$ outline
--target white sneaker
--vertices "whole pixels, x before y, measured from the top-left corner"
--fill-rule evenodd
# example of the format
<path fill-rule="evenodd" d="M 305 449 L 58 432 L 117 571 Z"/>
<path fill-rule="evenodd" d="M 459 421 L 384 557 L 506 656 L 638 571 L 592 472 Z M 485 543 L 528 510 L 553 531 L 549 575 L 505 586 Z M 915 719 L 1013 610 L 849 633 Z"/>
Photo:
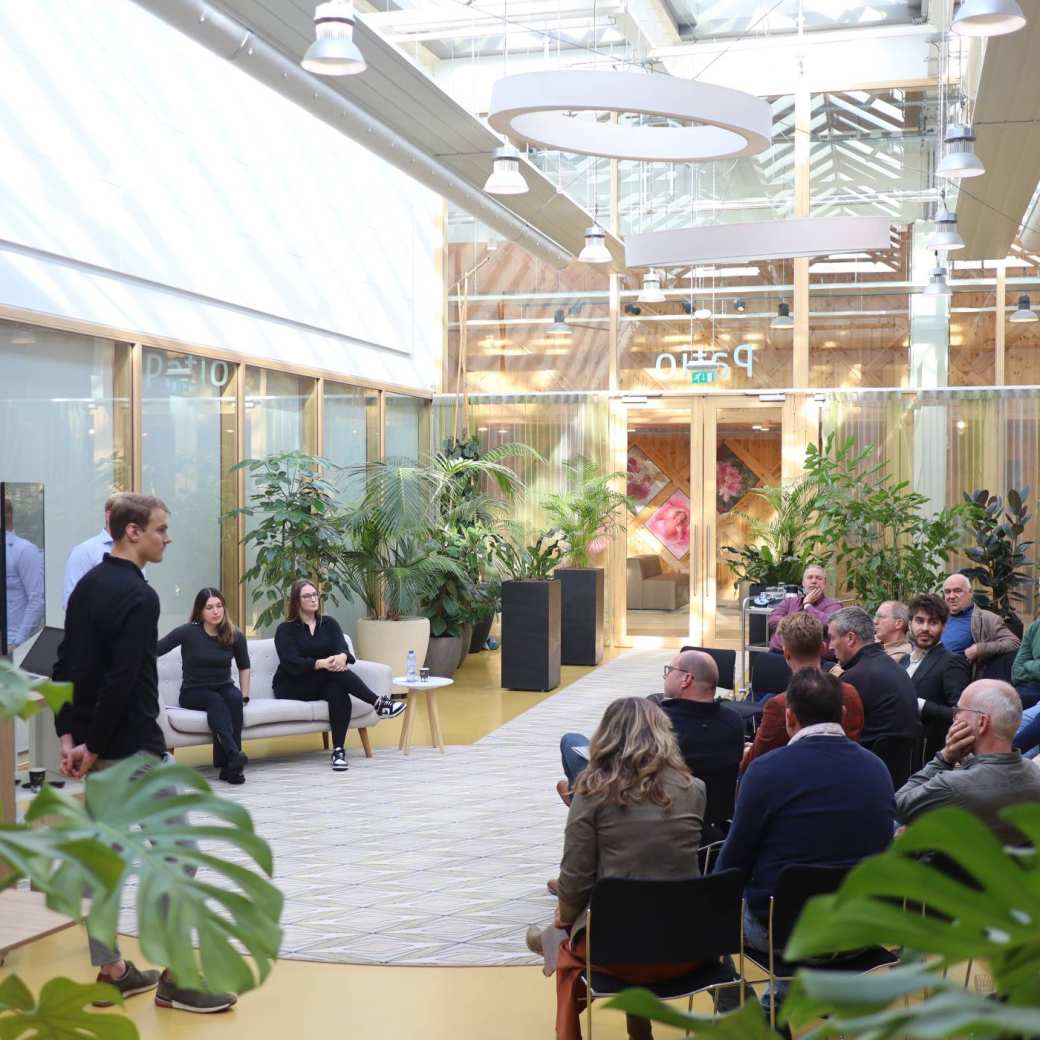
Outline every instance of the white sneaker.
<path fill-rule="evenodd" d="M 333 749 L 331 757 L 331 767 L 333 771 L 346 771 L 349 767 L 345 752 L 341 746 Z"/>

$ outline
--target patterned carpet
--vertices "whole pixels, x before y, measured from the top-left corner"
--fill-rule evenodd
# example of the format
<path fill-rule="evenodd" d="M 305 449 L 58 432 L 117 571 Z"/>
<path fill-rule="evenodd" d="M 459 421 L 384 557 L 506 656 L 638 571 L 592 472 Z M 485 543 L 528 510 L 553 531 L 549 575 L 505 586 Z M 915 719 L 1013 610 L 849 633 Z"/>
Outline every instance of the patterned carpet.
<path fill-rule="evenodd" d="M 237 789 L 218 784 L 220 793 L 245 805 L 275 853 L 276 882 L 285 894 L 283 958 L 331 962 L 455 966 L 538 964 L 524 946 L 526 925 L 549 920 L 554 904 L 544 885 L 558 870 L 566 811 L 553 789 L 561 775 L 558 740 L 567 731 L 592 733 L 606 705 L 618 696 L 649 693 L 660 688 L 660 671 L 670 651 L 634 651 L 607 664 L 504 725 L 473 745 L 449 747 L 445 755 L 421 746 L 406 757 L 395 750 L 379 748 L 368 761 L 355 743 L 348 751 L 352 768 L 344 775 L 332 775 L 325 753 L 263 760 L 248 770 L 248 783 Z M 121 930 L 134 934 L 132 889 L 124 909 Z"/>

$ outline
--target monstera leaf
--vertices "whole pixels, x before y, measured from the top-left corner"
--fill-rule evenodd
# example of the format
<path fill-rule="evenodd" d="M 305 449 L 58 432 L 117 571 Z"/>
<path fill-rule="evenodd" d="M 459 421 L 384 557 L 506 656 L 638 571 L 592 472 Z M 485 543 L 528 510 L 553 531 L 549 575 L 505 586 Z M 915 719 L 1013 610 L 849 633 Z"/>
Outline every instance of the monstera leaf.
<path fill-rule="evenodd" d="M 62 977 L 45 982 L 37 1003 L 28 989 L 17 976 L 12 975 L 0 982 L 0 1040 L 137 1040 L 138 1032 L 133 1022 L 119 1014 L 99 1014 L 88 1009 L 96 999 L 122 1004 L 122 996 L 112 987 L 101 984 L 81 984 Z"/>
<path fill-rule="evenodd" d="M 273 868 L 270 848 L 254 831 L 248 812 L 237 804 L 216 797 L 200 774 L 181 766 L 160 766 L 141 772 L 147 760 L 142 757 L 125 760 L 88 778 L 83 804 L 48 786 L 36 797 L 26 817 L 27 823 L 46 822 L 35 848 L 26 832 L 13 836 L 20 859 L 0 844 L 0 853 L 48 893 L 48 905 L 68 913 L 89 890 L 93 896 L 87 924 L 90 935 L 109 946 L 114 943 L 122 892 L 127 882 L 135 877 L 138 931 L 143 952 L 151 961 L 169 967 L 182 987 L 242 992 L 260 984 L 269 972 L 280 945 L 281 893 L 260 872 L 220 858 L 209 851 L 214 843 L 224 842 L 245 853 L 269 877 Z M 254 967 L 240 954 L 235 943 L 252 955 Z M 113 854 L 119 862 L 118 873 L 113 869 Z"/>
<path fill-rule="evenodd" d="M 776 1034 L 768 1027 L 758 1002 L 753 1000 L 748 1001 L 737 1011 L 722 1016 L 688 1014 L 680 1011 L 661 1001 L 648 990 L 641 988 L 634 988 L 625 991 L 605 1003 L 604 1008 L 620 1010 L 657 1022 L 681 1028 L 697 1038 L 703 1037 L 712 1040 L 776 1040 Z"/>
<path fill-rule="evenodd" d="M 64 703 L 70 699 L 72 694 L 72 684 L 35 680 L 29 675 L 13 666 L 7 661 L 0 659 L 0 720 L 16 717 L 27 719 L 43 708 L 43 703 L 31 697 L 33 692 L 41 694 L 48 705 L 56 713 Z"/>

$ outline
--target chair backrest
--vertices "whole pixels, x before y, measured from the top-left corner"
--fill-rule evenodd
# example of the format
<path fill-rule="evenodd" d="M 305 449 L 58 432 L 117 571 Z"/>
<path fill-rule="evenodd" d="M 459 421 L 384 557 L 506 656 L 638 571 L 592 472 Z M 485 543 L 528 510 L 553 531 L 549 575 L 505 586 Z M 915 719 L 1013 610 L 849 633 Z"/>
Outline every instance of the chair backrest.
<path fill-rule="evenodd" d="M 1013 664 L 1018 651 L 1009 651 L 991 658 L 979 666 L 975 679 L 993 679 L 1011 683 Z"/>
<path fill-rule="evenodd" d="M 752 655 L 750 688 L 752 698 L 756 700 L 785 691 L 792 675 L 791 669 L 782 654 L 768 652 Z"/>
<path fill-rule="evenodd" d="M 784 868 L 779 875 L 773 897 L 773 947 L 778 954 L 783 950 L 805 905 L 812 897 L 836 891 L 849 871 L 849 867 L 814 865 L 791 865 Z"/>
<path fill-rule="evenodd" d="M 697 775 L 706 785 L 706 804 L 703 823 L 716 825 L 732 819 L 734 810 L 739 763 L 731 767 Z"/>
<path fill-rule="evenodd" d="M 734 678 L 735 673 L 736 651 L 725 649 L 718 649 L 688 645 L 683 645 L 680 652 L 695 650 L 705 653 L 712 657 L 717 666 L 719 675 L 718 684 L 719 688 L 730 690 L 735 689 Z"/>
<path fill-rule="evenodd" d="M 657 881 L 609 878 L 599 880 L 594 887 L 590 902 L 589 954 L 595 964 L 668 964 L 708 960 L 739 952 L 744 873 L 735 868 L 706 876 L 677 881 Z"/>
<path fill-rule="evenodd" d="M 872 743 L 869 749 L 884 762 L 889 771 L 894 789 L 898 790 L 910 778 L 918 742 L 916 738 L 896 736 L 882 736 Z"/>

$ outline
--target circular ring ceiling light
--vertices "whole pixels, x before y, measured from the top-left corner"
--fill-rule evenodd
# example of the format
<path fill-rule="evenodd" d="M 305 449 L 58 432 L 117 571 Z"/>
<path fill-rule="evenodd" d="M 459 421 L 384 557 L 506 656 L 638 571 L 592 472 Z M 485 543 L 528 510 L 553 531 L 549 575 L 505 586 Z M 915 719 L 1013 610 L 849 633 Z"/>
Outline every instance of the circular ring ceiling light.
<path fill-rule="evenodd" d="M 770 142 L 772 115 L 770 103 L 738 90 L 663 75 L 625 72 L 566 70 L 517 74 L 497 81 L 493 88 L 488 121 L 496 131 L 551 149 L 618 159 L 672 162 L 702 161 L 751 155 L 763 151 Z M 569 114 L 583 111 L 609 112 L 668 118 L 696 126 L 656 127 L 581 119 Z"/>

